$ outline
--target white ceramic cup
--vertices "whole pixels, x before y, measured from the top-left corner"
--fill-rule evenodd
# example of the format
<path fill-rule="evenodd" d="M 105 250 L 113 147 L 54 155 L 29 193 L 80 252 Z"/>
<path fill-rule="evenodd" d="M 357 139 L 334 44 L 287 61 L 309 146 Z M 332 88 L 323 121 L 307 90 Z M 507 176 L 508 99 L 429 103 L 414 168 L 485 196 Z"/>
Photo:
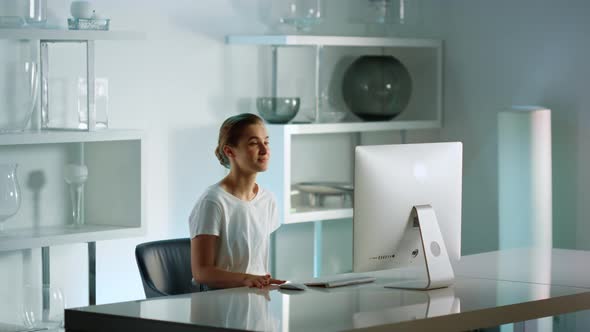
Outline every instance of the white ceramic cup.
<path fill-rule="evenodd" d="M 92 3 L 88 1 L 72 1 L 70 7 L 70 12 L 73 18 L 84 19 L 88 19 L 92 18 L 93 12 L 93 8 L 94 10 Z"/>

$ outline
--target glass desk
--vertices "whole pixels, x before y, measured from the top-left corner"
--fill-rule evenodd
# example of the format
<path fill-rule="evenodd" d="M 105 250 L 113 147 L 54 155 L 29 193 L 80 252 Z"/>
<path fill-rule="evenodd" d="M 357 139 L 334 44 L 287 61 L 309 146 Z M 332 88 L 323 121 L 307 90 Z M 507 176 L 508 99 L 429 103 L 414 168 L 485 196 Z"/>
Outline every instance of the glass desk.
<path fill-rule="evenodd" d="M 392 281 L 381 277 L 375 283 L 330 289 L 310 288 L 305 291 L 294 291 L 280 290 L 275 287 L 263 290 L 240 288 L 78 308 L 65 310 L 66 331 L 195 331 L 216 328 L 224 330 L 321 331 L 368 330 L 425 331 L 429 330 L 444 331 L 468 330 L 556 315 L 590 308 L 590 289 L 578 287 L 467 277 L 458 277 L 453 287 L 429 291 L 414 291 L 383 288 Z"/>

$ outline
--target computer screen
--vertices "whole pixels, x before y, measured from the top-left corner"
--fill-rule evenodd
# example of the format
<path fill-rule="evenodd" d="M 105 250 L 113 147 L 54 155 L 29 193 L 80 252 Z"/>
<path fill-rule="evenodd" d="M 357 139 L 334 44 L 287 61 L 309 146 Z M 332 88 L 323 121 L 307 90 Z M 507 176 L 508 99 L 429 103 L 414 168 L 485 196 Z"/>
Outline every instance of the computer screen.
<path fill-rule="evenodd" d="M 458 142 L 440 143 L 357 146 L 355 152 L 353 228 L 353 272 L 363 272 L 392 269 L 399 266 L 396 260 L 396 251 L 403 237 L 412 226 L 410 215 L 414 206 L 423 205 L 430 205 L 434 210 L 451 263 L 455 263 L 460 259 L 461 236 L 462 155 L 462 143 Z"/>

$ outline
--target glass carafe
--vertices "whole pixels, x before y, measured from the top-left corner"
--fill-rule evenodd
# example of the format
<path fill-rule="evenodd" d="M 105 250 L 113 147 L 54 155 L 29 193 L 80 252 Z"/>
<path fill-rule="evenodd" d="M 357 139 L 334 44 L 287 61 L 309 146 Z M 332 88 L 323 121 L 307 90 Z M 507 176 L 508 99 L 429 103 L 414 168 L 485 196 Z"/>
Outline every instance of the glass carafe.
<path fill-rule="evenodd" d="M 21 204 L 21 196 L 19 184 L 17 178 L 17 172 L 18 164 L 0 164 L 0 237 L 4 230 L 4 222 L 18 212 Z"/>

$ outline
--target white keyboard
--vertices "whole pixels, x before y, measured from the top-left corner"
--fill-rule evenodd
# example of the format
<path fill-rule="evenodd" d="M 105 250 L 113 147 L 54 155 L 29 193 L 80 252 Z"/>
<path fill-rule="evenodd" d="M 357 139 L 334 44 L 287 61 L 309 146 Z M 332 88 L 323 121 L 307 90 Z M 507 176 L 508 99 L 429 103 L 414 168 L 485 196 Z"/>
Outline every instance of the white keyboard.
<path fill-rule="evenodd" d="M 328 288 L 359 284 L 373 282 L 377 279 L 374 277 L 363 275 L 354 275 L 346 274 L 344 275 L 339 275 L 324 277 L 317 278 L 304 282 L 305 285 L 310 286 L 324 287 Z"/>

